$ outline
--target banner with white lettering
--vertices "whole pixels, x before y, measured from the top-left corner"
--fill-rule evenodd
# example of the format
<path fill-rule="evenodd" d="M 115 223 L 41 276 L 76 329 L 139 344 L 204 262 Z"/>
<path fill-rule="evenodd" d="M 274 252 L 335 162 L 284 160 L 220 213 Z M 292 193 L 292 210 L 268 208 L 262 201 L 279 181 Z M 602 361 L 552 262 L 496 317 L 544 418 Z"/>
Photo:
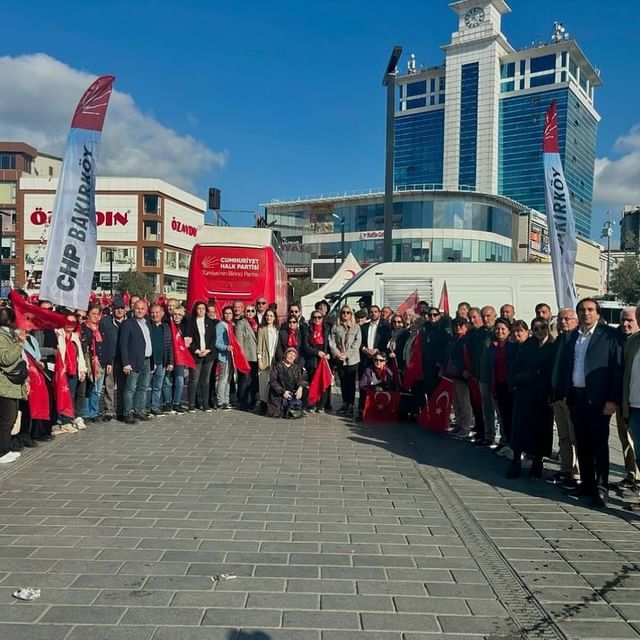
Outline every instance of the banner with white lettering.
<path fill-rule="evenodd" d="M 73 116 L 54 203 L 41 282 L 40 298 L 71 308 L 87 309 L 97 255 L 97 227 L 95 205 L 95 188 L 97 164 L 101 134 L 115 76 L 101 76 L 89 87 L 82 97 Z"/>
<path fill-rule="evenodd" d="M 543 148 L 543 155 L 545 178 L 545 196 L 553 273 L 558 309 L 575 308 L 577 299 L 574 281 L 574 275 L 577 247 L 575 224 L 571 206 L 568 187 L 564 174 L 558 144 L 557 103 L 554 99 L 545 117 Z"/>

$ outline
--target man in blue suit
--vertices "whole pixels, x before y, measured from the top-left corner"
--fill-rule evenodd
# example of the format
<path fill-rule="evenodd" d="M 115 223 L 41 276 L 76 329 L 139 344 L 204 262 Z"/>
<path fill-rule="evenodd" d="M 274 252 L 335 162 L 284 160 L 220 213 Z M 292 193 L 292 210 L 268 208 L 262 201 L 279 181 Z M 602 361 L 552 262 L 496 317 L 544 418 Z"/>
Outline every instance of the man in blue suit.
<path fill-rule="evenodd" d="M 122 418 L 126 424 L 136 424 L 138 420 L 147 420 L 146 408 L 147 402 L 147 391 L 152 364 L 152 346 L 150 322 L 146 316 L 147 312 L 147 304 L 143 299 L 138 299 L 133 306 L 133 316 L 125 321 L 120 328 L 118 345 L 119 357 L 119 366 L 126 377 L 124 385 Z"/>
<path fill-rule="evenodd" d="M 579 323 L 578 328 L 565 335 L 566 343 L 559 353 L 557 392 L 557 397 L 566 399 L 575 431 L 577 454 L 580 468 L 581 485 L 571 492 L 574 496 L 589 496 L 593 507 L 600 508 L 606 506 L 608 495 L 609 453 L 609 422 L 621 400 L 622 373 L 621 362 L 621 347 L 614 330 L 600 322 L 600 306 L 596 299 L 583 298 L 576 307 Z"/>

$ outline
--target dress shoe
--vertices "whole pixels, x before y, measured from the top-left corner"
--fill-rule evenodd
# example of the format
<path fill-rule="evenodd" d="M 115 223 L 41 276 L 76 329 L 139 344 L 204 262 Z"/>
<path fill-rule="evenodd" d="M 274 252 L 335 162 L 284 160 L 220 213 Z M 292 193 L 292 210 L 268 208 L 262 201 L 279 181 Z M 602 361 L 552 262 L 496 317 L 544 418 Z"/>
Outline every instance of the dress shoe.
<path fill-rule="evenodd" d="M 478 439 L 473 442 L 474 445 L 480 447 L 489 447 L 492 443 L 490 440 L 486 439 L 482 438 L 484 439 Z"/>
<path fill-rule="evenodd" d="M 34 440 L 35 439 L 29 438 L 31 439 L 23 440 L 23 443 L 24 447 L 30 448 L 34 448 L 40 445 Z"/>
<path fill-rule="evenodd" d="M 574 488 L 567 491 L 567 496 L 574 498 L 589 497 L 594 495 L 594 491 L 583 484 L 580 484 Z"/>
<path fill-rule="evenodd" d="M 607 506 L 608 498 L 607 490 L 599 489 L 592 497 L 590 501 L 590 507 L 595 508 L 604 508 Z"/>
<path fill-rule="evenodd" d="M 121 421 L 125 423 L 126 424 L 137 424 L 138 422 L 134 416 L 133 415 L 129 415 L 131 416 L 128 416 Z"/>
<path fill-rule="evenodd" d="M 521 466 L 520 461 L 513 460 L 506 473 L 506 479 L 515 479 L 521 476 Z"/>
<path fill-rule="evenodd" d="M 133 415 L 134 419 L 138 420 L 139 421 L 147 421 L 150 419 L 148 415 L 143 413 L 134 413 Z"/>

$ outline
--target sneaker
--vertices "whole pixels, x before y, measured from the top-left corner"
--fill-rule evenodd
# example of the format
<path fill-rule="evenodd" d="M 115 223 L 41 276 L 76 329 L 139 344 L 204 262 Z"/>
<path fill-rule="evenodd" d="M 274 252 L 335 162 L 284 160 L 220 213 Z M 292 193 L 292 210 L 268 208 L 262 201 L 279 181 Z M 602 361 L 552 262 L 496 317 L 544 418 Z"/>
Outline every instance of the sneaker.
<path fill-rule="evenodd" d="M 134 412 L 133 416 L 135 420 L 142 421 L 147 421 L 151 418 L 145 413 L 136 413 Z"/>
<path fill-rule="evenodd" d="M 134 416 L 135 415 L 131 414 L 123 419 L 122 422 L 124 422 L 126 424 L 137 424 L 138 422 Z"/>
<path fill-rule="evenodd" d="M 86 429 L 86 425 L 84 420 L 82 417 L 78 417 L 73 420 L 73 427 L 75 427 L 76 431 L 79 430 L 84 430 Z"/>
<path fill-rule="evenodd" d="M 13 462 L 19 458 L 21 454 L 18 452 L 8 452 L 8 453 L 0 457 L 0 464 L 7 464 Z"/>
<path fill-rule="evenodd" d="M 151 415 L 155 417 L 164 417 L 166 414 L 161 410 L 151 410 Z"/>
<path fill-rule="evenodd" d="M 223 411 L 231 411 L 232 409 L 231 405 L 229 404 L 225 404 L 220 407 L 220 409 Z"/>
<path fill-rule="evenodd" d="M 496 455 L 503 457 L 509 458 L 513 459 L 513 453 L 510 447 L 505 445 L 499 448 L 499 449 L 495 451 Z"/>
<path fill-rule="evenodd" d="M 456 425 L 448 432 L 452 437 L 463 438 L 467 438 L 469 434 L 468 429 L 461 425 Z"/>
<path fill-rule="evenodd" d="M 172 413 L 177 414 L 182 414 L 186 412 L 184 408 L 180 405 L 174 405 L 173 408 Z"/>
<path fill-rule="evenodd" d="M 214 411 L 213 408 L 210 407 L 204 410 L 207 413 L 212 413 Z"/>
<path fill-rule="evenodd" d="M 187 410 L 188 413 L 196 413 L 196 411 L 195 407 L 189 407 Z"/>
<path fill-rule="evenodd" d="M 637 489 L 635 480 L 631 477 L 627 476 L 622 480 L 614 484 L 613 486 L 616 491 L 620 491 L 628 489 Z"/>
<path fill-rule="evenodd" d="M 490 449 L 495 453 L 497 454 L 503 449 L 505 445 L 498 443 L 494 443 L 490 445 Z"/>
<path fill-rule="evenodd" d="M 78 428 L 77 428 L 71 423 L 67 423 L 60 426 L 61 429 L 63 433 L 76 433 L 78 432 Z"/>
<path fill-rule="evenodd" d="M 53 436 L 54 436 L 62 434 L 65 432 L 62 429 L 61 425 L 55 425 L 52 427 L 51 434 Z"/>

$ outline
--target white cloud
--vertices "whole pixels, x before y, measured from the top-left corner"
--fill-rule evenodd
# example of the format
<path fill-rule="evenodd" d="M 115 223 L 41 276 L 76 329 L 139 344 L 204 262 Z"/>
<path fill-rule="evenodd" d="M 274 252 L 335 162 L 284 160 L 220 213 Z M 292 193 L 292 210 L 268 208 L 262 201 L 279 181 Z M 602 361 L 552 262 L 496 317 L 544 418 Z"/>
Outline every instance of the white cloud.
<path fill-rule="evenodd" d="M 594 201 L 612 210 L 619 209 L 625 205 L 640 204 L 640 125 L 635 125 L 628 133 L 618 138 L 615 143 L 614 150 L 622 155 L 614 160 L 606 157 L 596 159 L 595 170 Z"/>
<path fill-rule="evenodd" d="M 45 54 L 34 54 L 15 57 L 0 57 L 0 140 L 24 141 L 44 152 L 62 156 L 72 115 L 79 98 L 96 76 L 73 68 Z M 222 168 L 226 161 L 226 152 L 216 152 L 191 136 L 181 134 L 165 126 L 152 117 L 143 113 L 129 94 L 113 91 L 106 119 L 98 174 L 107 176 L 156 177 L 192 191 L 198 177 Z"/>

